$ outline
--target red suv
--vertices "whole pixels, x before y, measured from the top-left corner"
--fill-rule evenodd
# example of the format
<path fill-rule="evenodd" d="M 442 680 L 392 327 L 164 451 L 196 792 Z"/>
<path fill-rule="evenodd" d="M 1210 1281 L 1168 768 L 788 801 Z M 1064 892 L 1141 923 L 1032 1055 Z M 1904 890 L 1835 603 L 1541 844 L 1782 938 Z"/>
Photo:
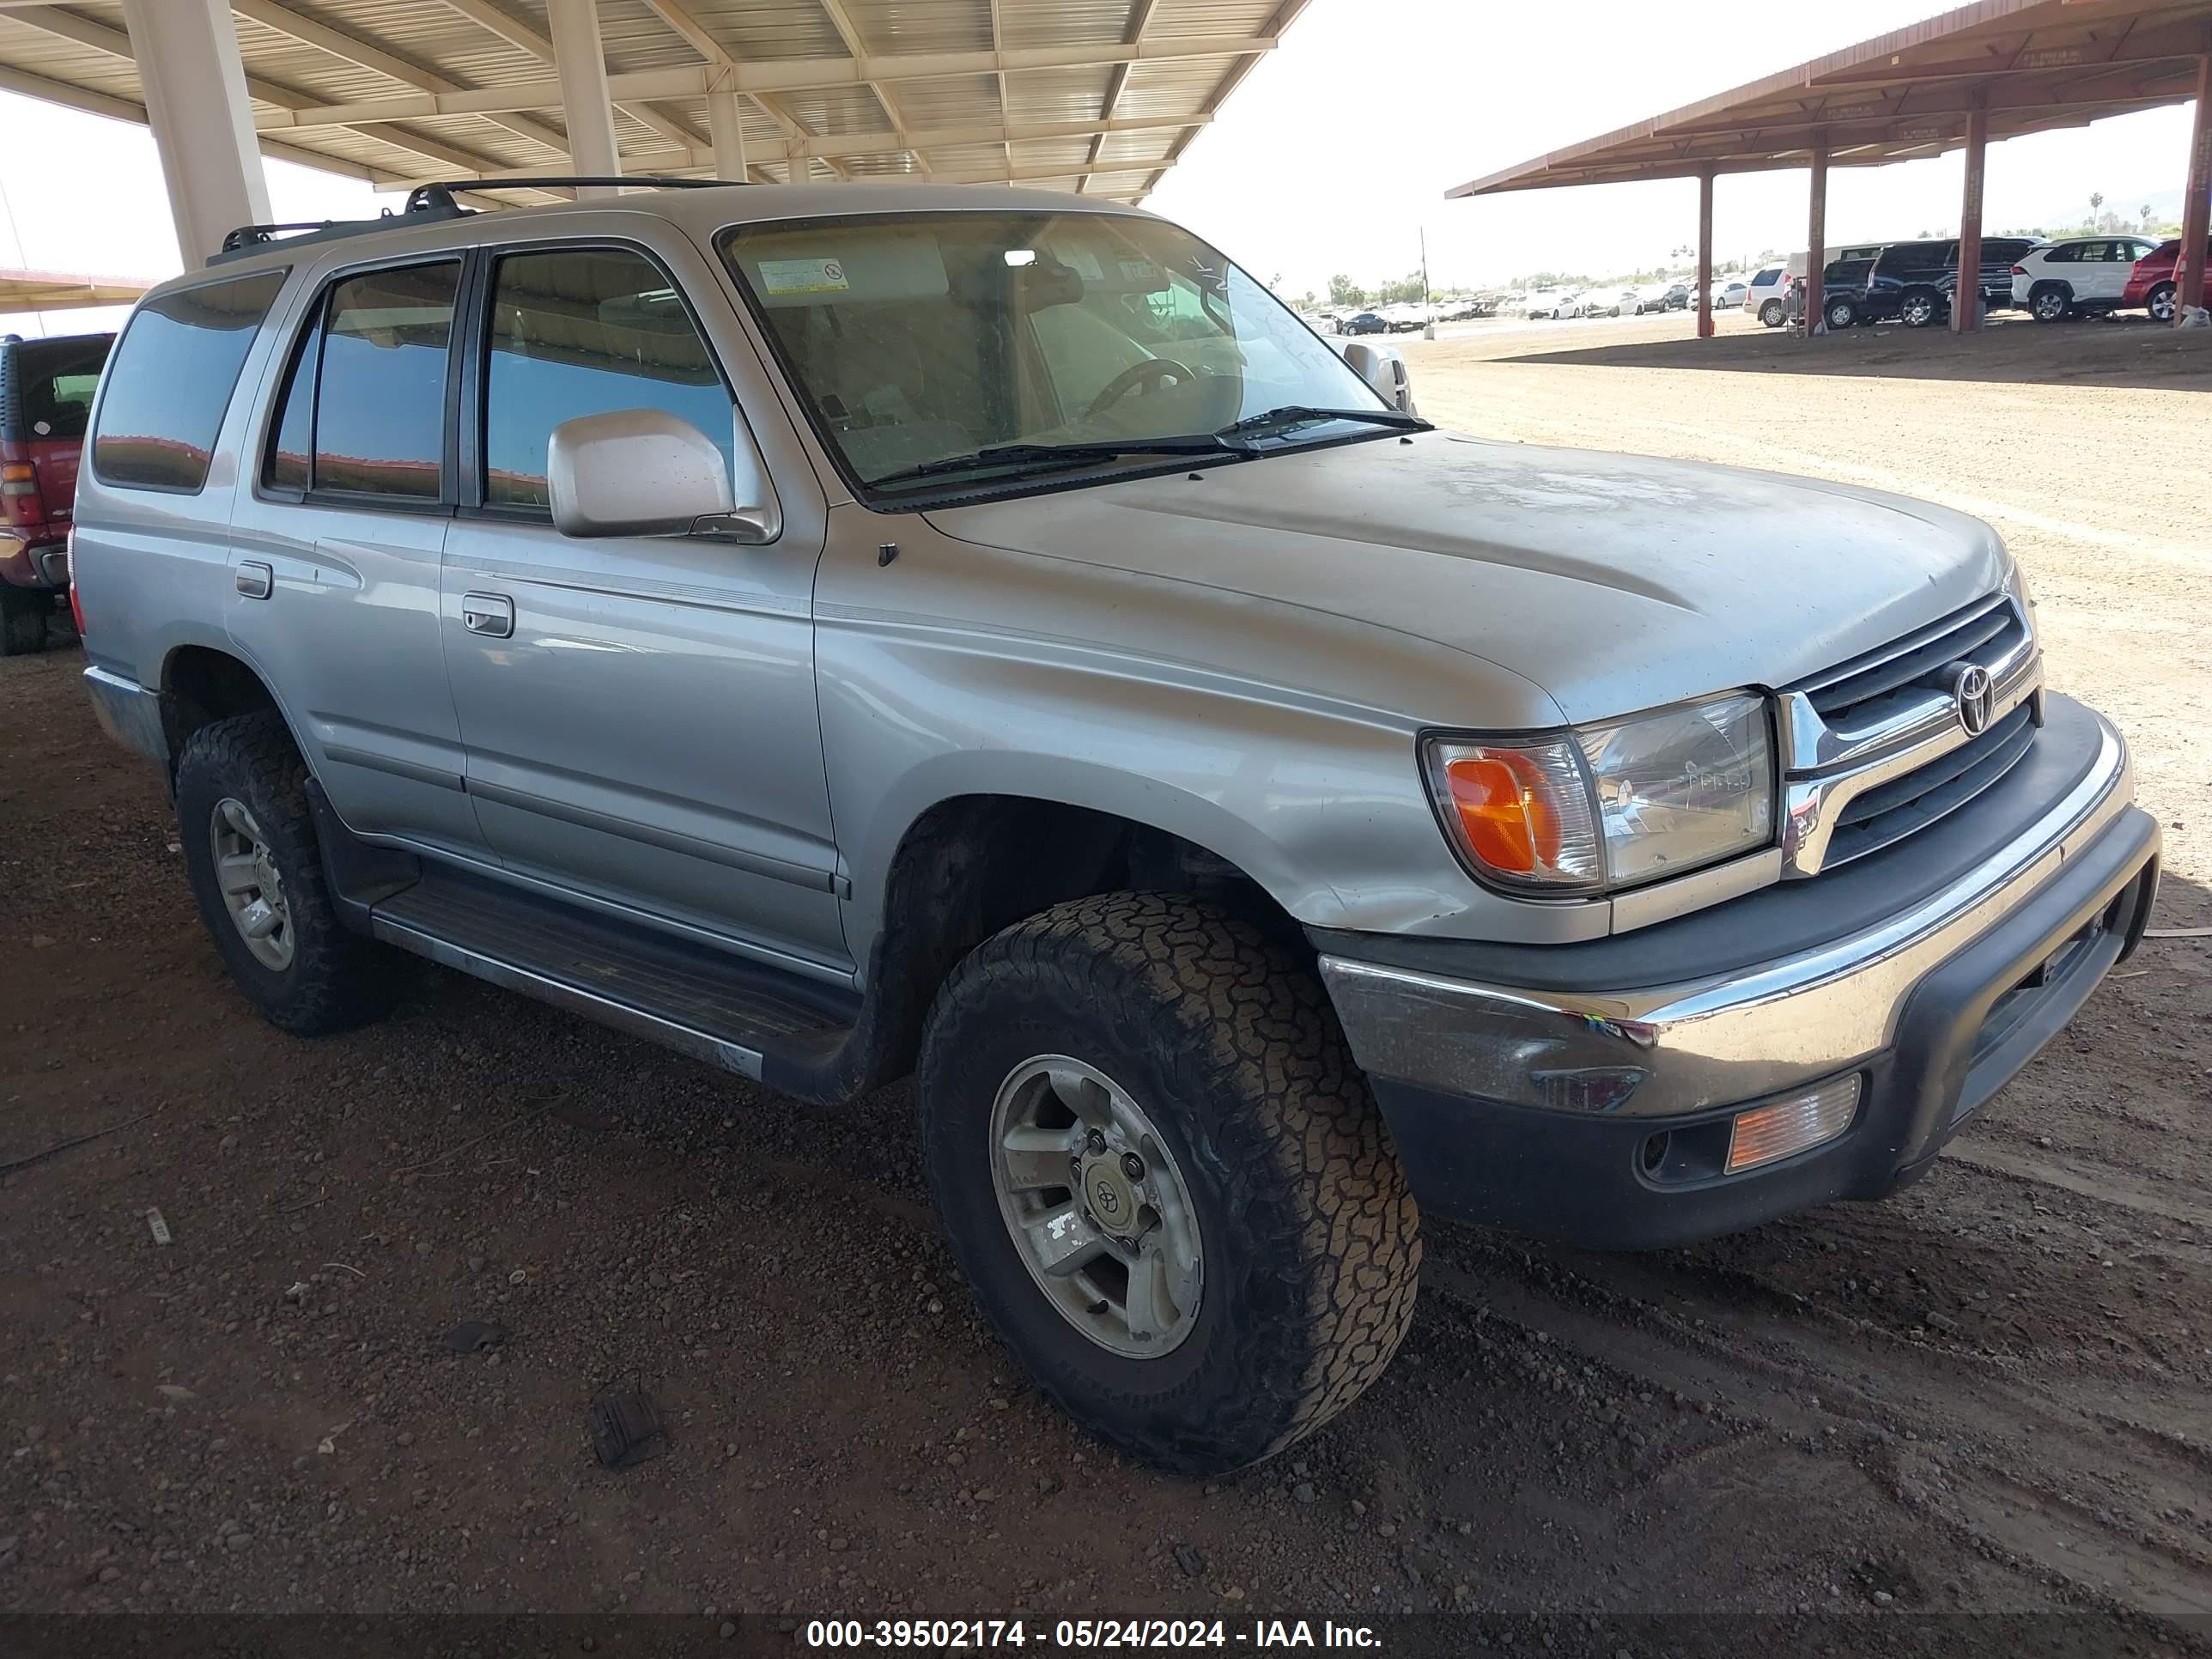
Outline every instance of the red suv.
<path fill-rule="evenodd" d="M 2155 320 L 2170 323 L 2174 318 L 2178 293 L 2178 264 L 2181 245 L 2179 237 L 2165 241 L 2135 264 L 2120 302 L 2124 308 L 2145 307 Z M 2208 240 L 2208 256 L 2212 258 L 2212 240 Z"/>
<path fill-rule="evenodd" d="M 67 545 L 82 443 L 95 386 L 115 337 L 106 333 L 27 340 L 12 334 L 0 338 L 0 654 L 12 655 L 42 649 L 52 615 L 68 583 Z"/>

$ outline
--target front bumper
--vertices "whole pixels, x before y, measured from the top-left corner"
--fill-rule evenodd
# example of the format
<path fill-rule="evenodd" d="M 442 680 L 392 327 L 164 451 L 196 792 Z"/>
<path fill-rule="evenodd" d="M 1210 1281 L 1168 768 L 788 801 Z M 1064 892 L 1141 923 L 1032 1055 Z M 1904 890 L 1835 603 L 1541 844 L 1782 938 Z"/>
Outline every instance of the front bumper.
<path fill-rule="evenodd" d="M 1320 966 L 1356 1056 L 1372 1080 L 1418 1199 L 1432 1212 L 1601 1247 L 1644 1248 L 1717 1235 L 1832 1199 L 1879 1199 L 1917 1176 L 1953 1133 L 2058 1030 L 2142 935 L 2156 891 L 2158 823 L 2134 805 L 2124 743 L 2102 718 L 2056 697 L 2053 710 L 2089 757 L 2069 783 L 1952 879 L 1840 934 L 1779 957 L 1631 989 L 1614 984 L 1515 986 L 1325 951 Z M 1774 1096 L 1856 1073 L 1862 1086 L 1856 1115 L 1844 1133 L 1790 1158 L 1734 1175 L 1723 1170 L 1735 1113 Z"/>

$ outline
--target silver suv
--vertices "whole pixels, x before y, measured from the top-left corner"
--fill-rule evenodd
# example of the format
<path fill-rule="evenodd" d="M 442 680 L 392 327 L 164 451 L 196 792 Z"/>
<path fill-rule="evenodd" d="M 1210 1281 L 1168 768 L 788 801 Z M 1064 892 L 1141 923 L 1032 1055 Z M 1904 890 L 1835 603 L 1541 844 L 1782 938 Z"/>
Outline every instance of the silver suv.
<path fill-rule="evenodd" d="M 284 1030 L 327 1033 L 382 1006 L 395 946 L 664 1042 L 793 1097 L 842 1103 L 914 1070 L 934 1198 L 976 1297 L 1044 1390 L 1107 1439 L 1174 1470 L 1224 1470 L 1274 1453 L 1341 1409 L 1381 1374 L 1409 1324 L 1425 1210 L 1607 1247 L 1660 1246 L 1901 1187 L 2060 1026 L 2142 931 L 2159 848 L 2112 726 L 2044 685 L 2032 605 L 2014 562 L 1985 526 L 1932 505 L 1759 473 L 1474 441 L 1405 414 L 1224 256 L 1157 216 L 1088 198 L 998 189 L 842 185 L 679 190 L 480 216 L 429 190 L 398 218 L 286 239 L 264 229 L 140 305 L 101 386 L 76 513 L 75 573 L 95 703 L 109 731 L 166 768 L 194 897 L 244 995 Z"/>

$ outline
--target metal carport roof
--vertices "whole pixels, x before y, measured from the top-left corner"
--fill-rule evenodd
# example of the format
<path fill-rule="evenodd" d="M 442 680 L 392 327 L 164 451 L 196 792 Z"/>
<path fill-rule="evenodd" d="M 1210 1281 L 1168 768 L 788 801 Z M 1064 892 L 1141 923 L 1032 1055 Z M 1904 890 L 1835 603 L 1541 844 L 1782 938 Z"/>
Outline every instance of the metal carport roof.
<path fill-rule="evenodd" d="M 1825 134 L 1830 166 L 1867 166 L 1941 154 L 1965 144 L 1969 113 L 1984 112 L 1992 141 L 2188 100 L 2196 94 L 2199 63 L 2212 46 L 2212 0 L 1983 0 L 1686 106 L 1467 182 L 1446 192 L 1454 198 L 1557 186 L 1808 166 L 1815 138 Z"/>
<path fill-rule="evenodd" d="M 1276 45 L 1306 0 L 603 0 L 597 10 L 623 172 L 711 173 L 709 94 L 740 94 L 747 173 L 759 181 L 915 175 L 947 182 L 1032 181 L 1129 201 L 1148 195 L 1251 68 Z M 571 171 L 545 0 L 232 0 L 237 40 L 263 153 L 394 186 L 422 179 Z M 131 121 L 146 121 L 145 93 L 119 0 L 61 5 L 0 0 L 0 88 Z"/>
<path fill-rule="evenodd" d="M 154 285 L 150 280 L 18 269 L 0 269 L 0 313 L 65 310 L 131 304 Z"/>

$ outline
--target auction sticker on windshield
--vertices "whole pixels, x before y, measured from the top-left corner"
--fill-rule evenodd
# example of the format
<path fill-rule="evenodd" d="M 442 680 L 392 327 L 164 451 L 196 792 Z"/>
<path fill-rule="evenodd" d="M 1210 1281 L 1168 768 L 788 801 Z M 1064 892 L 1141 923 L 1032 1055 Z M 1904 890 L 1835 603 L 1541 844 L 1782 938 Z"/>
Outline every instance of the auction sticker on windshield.
<path fill-rule="evenodd" d="M 775 295 L 850 291 L 842 262 L 835 258 L 763 260 L 758 266 L 762 285 L 768 294 Z"/>

